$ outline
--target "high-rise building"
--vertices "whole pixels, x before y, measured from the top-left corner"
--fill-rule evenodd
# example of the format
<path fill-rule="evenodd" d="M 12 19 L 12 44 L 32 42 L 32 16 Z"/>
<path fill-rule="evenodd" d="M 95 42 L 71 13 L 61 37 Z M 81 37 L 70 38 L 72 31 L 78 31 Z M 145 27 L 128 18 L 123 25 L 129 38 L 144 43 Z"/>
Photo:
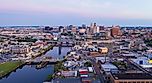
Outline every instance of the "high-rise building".
<path fill-rule="evenodd" d="M 115 37 L 123 35 L 122 34 L 120 28 L 120 26 L 112 26 L 111 33 L 112 36 Z"/>
<path fill-rule="evenodd" d="M 72 33 L 76 33 L 77 32 L 77 28 L 76 27 L 72 27 Z"/>
<path fill-rule="evenodd" d="M 79 33 L 82 35 L 86 33 L 86 29 L 82 27 L 79 27 Z"/>
<path fill-rule="evenodd" d="M 100 27 L 98 26 L 97 25 L 96 33 L 99 33 L 100 31 Z"/>
<path fill-rule="evenodd" d="M 90 30 L 91 35 L 92 34 L 97 33 L 97 27 L 96 23 L 91 23 Z"/>
<path fill-rule="evenodd" d="M 93 34 L 93 23 L 91 23 L 90 28 L 90 32 L 89 30 L 90 34 Z"/>
<path fill-rule="evenodd" d="M 82 28 L 86 29 L 88 27 L 84 24 L 82 24 Z"/>
<path fill-rule="evenodd" d="M 96 23 L 94 23 L 93 28 L 93 33 L 97 33 L 97 27 Z"/>

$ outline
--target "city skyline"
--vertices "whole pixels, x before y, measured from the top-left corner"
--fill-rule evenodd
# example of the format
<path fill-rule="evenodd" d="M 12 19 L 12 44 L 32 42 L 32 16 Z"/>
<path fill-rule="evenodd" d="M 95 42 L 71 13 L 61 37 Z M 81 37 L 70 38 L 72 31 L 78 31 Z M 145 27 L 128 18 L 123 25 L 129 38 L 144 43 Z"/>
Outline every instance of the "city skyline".
<path fill-rule="evenodd" d="M 23 1 L 17 0 L 1 0 L 0 11 L 0 20 L 1 20 L 0 24 L 1 26 L 12 25 L 63 25 L 72 24 L 76 25 L 87 24 L 89 25 L 92 22 L 96 22 L 100 24 L 107 25 L 131 25 L 138 26 L 147 25 L 151 26 L 152 17 L 152 13 L 150 10 L 152 1 L 148 0 L 147 1 L 141 0 L 134 0 L 130 1 L 124 0 L 125 1 L 120 0 L 114 1 L 116 0 L 105 0 L 107 1 L 101 0 L 73 0 L 57 0 L 59 1 L 53 0 L 42 0 L 44 1 L 38 0 L 21 0 Z"/>

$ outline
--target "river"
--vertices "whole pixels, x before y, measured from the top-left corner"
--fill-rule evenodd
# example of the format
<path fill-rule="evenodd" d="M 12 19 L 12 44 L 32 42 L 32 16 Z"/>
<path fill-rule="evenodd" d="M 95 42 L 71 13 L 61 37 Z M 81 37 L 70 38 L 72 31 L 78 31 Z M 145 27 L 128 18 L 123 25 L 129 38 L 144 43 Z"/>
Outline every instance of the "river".
<path fill-rule="evenodd" d="M 20 69 L 17 69 L 16 72 L 12 72 L 11 74 L 6 77 L 2 78 L 0 81 L 0 83 L 41 83 L 46 79 L 49 74 L 53 74 L 53 72 L 54 66 L 52 65 L 47 65 L 45 68 L 41 69 L 37 69 L 36 70 L 35 65 L 26 65 Z M 63 55 L 64 57 L 67 53 L 68 52 L 69 52 L 71 48 L 70 47 L 66 47 L 58 48 L 60 47 L 54 47 L 53 49 L 47 52 L 44 56 L 50 56 L 54 58 L 63 58 Z M 60 52 L 59 50 L 60 49 Z"/>

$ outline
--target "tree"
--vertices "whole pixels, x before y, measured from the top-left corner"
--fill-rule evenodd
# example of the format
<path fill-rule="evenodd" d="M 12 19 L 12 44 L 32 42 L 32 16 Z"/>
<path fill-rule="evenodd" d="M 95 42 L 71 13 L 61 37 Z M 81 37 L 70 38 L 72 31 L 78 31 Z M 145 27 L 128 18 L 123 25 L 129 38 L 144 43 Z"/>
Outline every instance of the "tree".
<path fill-rule="evenodd" d="M 91 62 L 88 62 L 84 63 L 84 66 L 89 67 L 93 66 L 92 65 L 92 63 Z"/>

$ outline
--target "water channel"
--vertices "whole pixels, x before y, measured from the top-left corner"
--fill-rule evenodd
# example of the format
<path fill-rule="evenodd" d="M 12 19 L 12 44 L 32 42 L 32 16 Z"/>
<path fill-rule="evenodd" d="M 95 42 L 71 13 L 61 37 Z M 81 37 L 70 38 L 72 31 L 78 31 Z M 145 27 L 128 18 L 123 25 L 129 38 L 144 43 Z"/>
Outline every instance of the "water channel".
<path fill-rule="evenodd" d="M 0 78 L 0 83 L 43 83 L 43 82 L 47 77 L 49 74 L 53 74 L 53 72 L 54 66 L 52 65 L 47 65 L 45 68 L 41 69 L 37 69 L 36 70 L 35 65 L 26 65 L 22 67 L 23 68 L 18 69 L 14 72 L 13 72 L 9 75 L 8 76 L 1 79 Z M 54 47 L 54 48 L 47 52 L 44 56 L 50 56 L 54 58 L 63 58 L 63 55 L 64 57 L 67 53 L 68 52 L 69 52 L 71 48 L 69 47 L 64 47 L 58 48 L 60 47 Z"/>

